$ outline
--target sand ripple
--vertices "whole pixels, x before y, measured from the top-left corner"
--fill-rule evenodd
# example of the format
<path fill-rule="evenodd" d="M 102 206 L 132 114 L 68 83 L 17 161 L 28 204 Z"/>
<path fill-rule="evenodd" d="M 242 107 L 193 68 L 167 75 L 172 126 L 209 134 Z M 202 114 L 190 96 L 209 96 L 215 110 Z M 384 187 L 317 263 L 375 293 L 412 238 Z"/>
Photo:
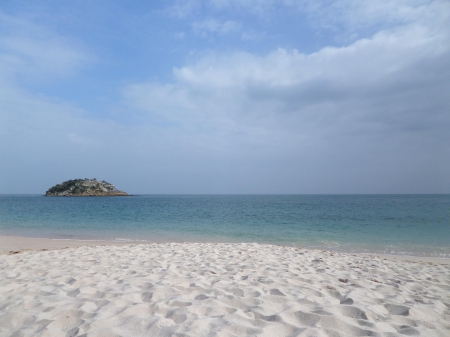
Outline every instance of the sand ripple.
<path fill-rule="evenodd" d="M 49 251 L 28 251 L 12 255 L 0 255 L 0 336 L 90 336 L 302 336 L 450 336 L 450 272 L 447 264 L 388 260 L 376 256 L 348 254 L 269 245 L 245 244 L 168 243 L 143 245 L 83 247 Z"/>

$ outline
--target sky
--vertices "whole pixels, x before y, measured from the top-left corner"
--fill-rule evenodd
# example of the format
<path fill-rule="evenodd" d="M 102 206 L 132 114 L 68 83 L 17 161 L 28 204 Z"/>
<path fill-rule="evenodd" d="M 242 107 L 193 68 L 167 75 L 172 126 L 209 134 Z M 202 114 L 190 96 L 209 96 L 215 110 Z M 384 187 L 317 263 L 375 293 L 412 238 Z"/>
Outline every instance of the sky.
<path fill-rule="evenodd" d="M 57 183 L 74 178 L 95 178 L 115 184 L 118 188 L 134 194 L 335 194 L 361 193 L 450 193 L 450 1 L 400 0 L 207 0 L 143 1 L 90 0 L 64 1 L 55 0 L 13 1 L 0 0 L 0 193 L 43 193 Z"/>

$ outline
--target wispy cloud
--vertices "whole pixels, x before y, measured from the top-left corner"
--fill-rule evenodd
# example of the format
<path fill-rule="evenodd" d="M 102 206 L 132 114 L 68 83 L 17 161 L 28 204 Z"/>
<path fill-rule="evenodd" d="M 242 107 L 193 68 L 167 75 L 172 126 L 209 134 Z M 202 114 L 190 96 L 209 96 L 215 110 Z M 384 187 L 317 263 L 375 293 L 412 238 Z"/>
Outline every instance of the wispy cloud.
<path fill-rule="evenodd" d="M 252 41 L 261 40 L 266 38 L 270 36 L 268 34 L 264 32 L 252 31 L 244 31 L 243 33 L 242 31 L 241 38 L 244 40 L 248 41 Z"/>
<path fill-rule="evenodd" d="M 222 35 L 236 32 L 241 29 L 241 24 L 235 21 L 228 20 L 223 22 L 212 18 L 209 18 L 202 21 L 197 21 L 193 22 L 192 27 L 194 31 L 198 34 L 207 34 L 211 33 L 218 34 Z"/>
<path fill-rule="evenodd" d="M 191 15 L 196 9 L 201 8 L 201 1 L 199 0 L 175 0 L 173 3 L 166 8 L 166 13 L 173 16 L 180 18 L 185 18 Z"/>
<path fill-rule="evenodd" d="M 208 0 L 210 1 L 202 0 L 177 0 L 169 7 L 168 12 L 181 18 L 184 18 L 190 16 L 199 11 L 207 9 L 218 11 L 226 10 L 236 12 L 249 12 L 256 15 L 262 16 L 266 16 L 267 12 L 272 8 L 274 4 L 283 4 L 274 0 Z"/>
<path fill-rule="evenodd" d="M 408 25 L 421 25 L 430 29 L 435 29 L 440 30 L 444 27 L 449 24 L 450 2 L 439 0 L 399 0 L 362 1 L 350 0 L 335 0 L 333 1 L 288 1 L 289 6 L 299 11 L 307 14 L 309 23 L 314 30 L 319 34 L 333 34 L 334 40 L 341 44 L 347 44 L 362 38 L 367 38 L 380 31 L 401 28 Z"/>
<path fill-rule="evenodd" d="M 281 1 L 273 0 L 214 0 L 210 1 L 196 0 L 180 0 L 175 2 L 174 8 L 183 8 L 184 17 L 199 12 L 205 8 L 210 8 L 219 13 L 232 13 L 236 11 L 248 13 L 270 18 L 275 10 L 283 7 L 287 10 L 307 14 L 310 23 L 316 30 L 331 30 L 336 33 L 340 31 L 356 39 L 365 29 L 369 35 L 380 30 L 387 29 L 412 23 L 420 23 L 429 24 L 435 22 L 449 21 L 450 3 L 444 0 L 389 0 L 369 1 L 347 0 L 285 0 Z"/>
<path fill-rule="evenodd" d="M 53 32 L 49 31 L 43 27 L 22 19 L 7 15 L 0 11 L 0 68 L 3 75 L 1 81 L 11 84 L 20 78 L 21 81 L 28 82 L 44 81 L 61 78 L 71 74 L 78 69 L 94 61 L 94 56 L 90 53 L 77 42 L 66 37 L 59 36 Z"/>

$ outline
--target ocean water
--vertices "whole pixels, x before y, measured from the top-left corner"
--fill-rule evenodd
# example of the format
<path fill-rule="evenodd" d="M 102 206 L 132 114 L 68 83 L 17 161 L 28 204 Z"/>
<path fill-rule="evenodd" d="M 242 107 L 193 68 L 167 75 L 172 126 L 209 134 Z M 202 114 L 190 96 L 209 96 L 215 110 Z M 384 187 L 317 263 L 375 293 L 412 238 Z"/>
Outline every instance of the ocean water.
<path fill-rule="evenodd" d="M 365 252 L 399 254 L 422 256 L 450 257 L 450 195 L 143 195 L 127 197 L 93 197 L 89 198 L 47 197 L 36 195 L 0 195 L 0 235 L 10 235 L 30 237 L 42 237 L 62 239 L 105 240 L 127 241 L 136 240 L 155 242 L 175 241 L 212 242 L 253 242 L 328 249 L 350 252 Z"/>

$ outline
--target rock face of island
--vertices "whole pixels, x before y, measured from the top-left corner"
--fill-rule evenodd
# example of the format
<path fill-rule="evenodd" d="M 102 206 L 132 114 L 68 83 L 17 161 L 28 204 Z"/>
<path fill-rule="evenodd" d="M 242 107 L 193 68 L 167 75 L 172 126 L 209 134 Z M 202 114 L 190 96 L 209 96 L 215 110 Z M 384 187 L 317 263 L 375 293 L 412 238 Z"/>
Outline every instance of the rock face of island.
<path fill-rule="evenodd" d="M 45 196 L 130 196 L 127 193 L 119 190 L 117 190 L 115 186 L 105 181 L 98 181 L 94 178 L 95 179 L 89 179 L 79 179 L 69 180 L 51 187 L 45 194 Z"/>

